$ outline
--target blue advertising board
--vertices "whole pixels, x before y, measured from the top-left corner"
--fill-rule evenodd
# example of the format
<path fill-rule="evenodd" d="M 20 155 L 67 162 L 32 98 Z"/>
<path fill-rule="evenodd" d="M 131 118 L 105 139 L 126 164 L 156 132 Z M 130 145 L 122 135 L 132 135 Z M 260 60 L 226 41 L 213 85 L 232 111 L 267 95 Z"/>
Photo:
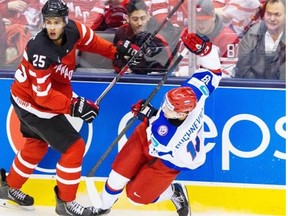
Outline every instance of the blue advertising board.
<path fill-rule="evenodd" d="M 207 101 L 206 105 L 205 128 L 206 137 L 205 146 L 207 153 L 206 163 L 197 170 L 183 172 L 178 176 L 178 180 L 206 182 L 217 182 L 245 184 L 274 185 L 285 185 L 285 165 L 286 159 L 285 136 L 286 127 L 285 116 L 285 89 L 249 88 L 219 87 Z M 154 88 L 154 84 L 117 83 L 100 103 L 100 114 L 92 124 L 83 123 L 80 119 L 70 118 L 71 121 L 80 132 L 87 144 L 82 172 L 84 177 L 117 136 L 131 116 L 130 107 L 140 99 L 146 98 Z M 1 142 L 1 149 L 0 166 L 8 170 L 17 151 L 24 142 L 18 129 L 19 124 L 11 106 L 9 98 L 11 79 L 0 79 L 1 105 L 0 114 L 1 128 L 0 132 Z M 89 82 L 73 81 L 73 87 L 75 94 L 80 95 L 95 101 L 109 83 L 102 82 Z M 117 153 L 138 122 L 137 120 L 116 147 L 111 152 L 96 172 L 96 177 L 107 177 L 110 171 L 110 166 Z M 55 165 L 60 155 L 50 148 L 47 154 L 36 170 L 35 174 L 55 174 Z M 167 84 L 162 87 L 152 101 L 153 106 L 159 106 L 163 96 L 168 90 L 176 86 Z"/>

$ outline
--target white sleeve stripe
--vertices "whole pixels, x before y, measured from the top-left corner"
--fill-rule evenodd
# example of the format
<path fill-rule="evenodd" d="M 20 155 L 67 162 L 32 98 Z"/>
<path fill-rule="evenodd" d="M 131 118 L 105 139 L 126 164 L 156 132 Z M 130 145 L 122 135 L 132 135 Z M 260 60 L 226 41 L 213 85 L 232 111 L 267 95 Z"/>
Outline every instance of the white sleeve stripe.
<path fill-rule="evenodd" d="M 153 10 L 152 15 L 164 14 L 168 13 L 168 9 L 159 9 L 154 11 Z"/>
<path fill-rule="evenodd" d="M 74 173 L 81 172 L 82 168 L 82 166 L 75 168 L 69 168 L 61 166 L 59 163 L 57 163 L 56 168 L 66 173 Z"/>
<path fill-rule="evenodd" d="M 154 4 L 164 3 L 167 3 L 167 1 L 165 0 L 152 0 L 152 4 L 151 2 L 152 6 Z"/>
<path fill-rule="evenodd" d="M 90 36 L 89 40 L 84 44 L 86 45 L 91 44 L 89 43 L 93 40 L 94 34 L 94 33 L 92 29 L 90 29 Z"/>
<path fill-rule="evenodd" d="M 17 155 L 18 160 L 25 166 L 30 169 L 35 169 L 37 166 L 37 164 L 31 164 L 25 161 L 21 156 L 21 150 Z"/>
<path fill-rule="evenodd" d="M 28 61 L 28 56 L 26 51 L 24 50 L 23 54 L 23 58 L 27 61 Z"/>
<path fill-rule="evenodd" d="M 33 85 L 32 86 L 32 90 L 38 95 L 36 96 L 44 97 L 42 96 L 47 96 L 49 91 L 51 88 L 51 83 L 46 87 L 48 88 L 44 91 L 38 91 L 37 86 Z"/>
<path fill-rule="evenodd" d="M 81 25 L 82 30 L 83 34 L 83 37 L 85 37 L 87 32 L 87 28 L 82 24 Z"/>
<path fill-rule="evenodd" d="M 67 180 L 62 178 L 57 175 L 56 176 L 56 180 L 62 183 L 62 184 L 69 185 L 74 185 L 79 183 L 80 181 L 80 177 L 79 179 L 71 180 Z"/>
<path fill-rule="evenodd" d="M 25 75 L 27 79 L 26 70 L 26 69 L 23 64 L 21 64 L 22 71 Z"/>
<path fill-rule="evenodd" d="M 96 12 L 100 14 L 104 15 L 104 9 L 103 8 L 95 7 L 90 11 Z"/>

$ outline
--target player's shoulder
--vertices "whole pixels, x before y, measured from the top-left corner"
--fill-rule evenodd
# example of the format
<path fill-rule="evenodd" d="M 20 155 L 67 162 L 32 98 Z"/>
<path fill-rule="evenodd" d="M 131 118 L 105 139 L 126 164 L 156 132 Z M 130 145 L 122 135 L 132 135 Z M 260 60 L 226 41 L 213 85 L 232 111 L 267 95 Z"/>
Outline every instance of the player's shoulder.
<path fill-rule="evenodd" d="M 27 44 L 27 51 L 33 53 L 42 53 L 46 51 L 50 48 L 51 44 L 50 40 L 47 34 L 46 29 L 43 29 L 34 36 L 30 38 L 30 39 Z"/>
<path fill-rule="evenodd" d="M 69 19 L 67 25 L 65 27 L 65 32 L 70 36 L 68 37 L 72 36 L 70 37 L 75 37 L 79 38 L 80 33 L 80 29 L 85 28 L 85 26 L 78 21 Z"/>

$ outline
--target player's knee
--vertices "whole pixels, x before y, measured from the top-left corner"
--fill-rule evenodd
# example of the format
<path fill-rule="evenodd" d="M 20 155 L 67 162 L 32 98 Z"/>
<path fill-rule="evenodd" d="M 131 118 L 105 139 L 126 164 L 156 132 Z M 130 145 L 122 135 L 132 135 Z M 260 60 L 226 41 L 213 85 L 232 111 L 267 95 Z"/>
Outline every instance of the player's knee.
<path fill-rule="evenodd" d="M 35 164 L 38 164 L 40 160 L 44 159 L 43 158 L 46 154 L 48 150 L 48 144 L 45 142 L 40 140 L 32 139 L 27 139 L 23 149 L 21 151 L 21 155 L 25 161 L 26 160 L 33 162 L 31 161 L 32 159 Z"/>
<path fill-rule="evenodd" d="M 85 143 L 83 139 L 79 139 L 71 145 L 66 151 L 66 152 L 62 154 L 62 159 L 63 159 L 68 162 L 69 160 L 71 164 L 72 160 L 73 162 L 74 163 L 81 163 L 83 159 L 83 156 L 85 152 Z"/>
<path fill-rule="evenodd" d="M 85 143 L 83 139 L 81 139 L 83 138 L 79 139 L 71 145 L 70 149 L 68 150 L 70 151 L 77 152 L 79 156 L 80 155 L 84 155 L 85 151 Z"/>
<path fill-rule="evenodd" d="M 41 146 L 38 150 L 37 152 L 39 159 L 42 159 L 46 154 L 48 150 L 48 143 L 47 145 L 44 141 L 41 145 Z"/>

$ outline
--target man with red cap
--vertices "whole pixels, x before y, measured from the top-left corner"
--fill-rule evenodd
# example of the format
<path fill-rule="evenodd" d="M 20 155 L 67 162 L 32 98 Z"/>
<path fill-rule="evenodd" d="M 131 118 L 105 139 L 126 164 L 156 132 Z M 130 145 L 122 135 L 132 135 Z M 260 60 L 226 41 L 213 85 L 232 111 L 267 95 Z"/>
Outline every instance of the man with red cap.
<path fill-rule="evenodd" d="M 201 166 L 206 161 L 206 152 L 204 146 L 204 113 L 205 101 L 217 87 L 221 79 L 220 61 L 217 50 L 207 38 L 202 38 L 193 33 L 188 33 L 187 28 L 181 37 L 184 44 L 190 51 L 198 56 L 198 61 L 202 67 L 198 69 L 179 87 L 172 89 L 165 94 L 162 104 L 158 111 L 150 104 L 143 109 L 144 100 L 140 100 L 136 104 L 132 106 L 132 113 L 143 122 L 138 125 L 126 143 L 117 156 L 112 165 L 112 169 L 106 182 L 101 196 L 102 202 L 102 207 L 96 210 L 93 215 L 104 215 L 109 213 L 113 205 L 117 200 L 125 186 L 127 196 L 133 203 L 142 204 L 147 204 L 167 200 L 171 200 L 175 206 L 179 216 L 186 216 L 190 215 L 190 208 L 187 193 L 185 186 L 173 182 L 182 170 L 194 170 Z"/>

